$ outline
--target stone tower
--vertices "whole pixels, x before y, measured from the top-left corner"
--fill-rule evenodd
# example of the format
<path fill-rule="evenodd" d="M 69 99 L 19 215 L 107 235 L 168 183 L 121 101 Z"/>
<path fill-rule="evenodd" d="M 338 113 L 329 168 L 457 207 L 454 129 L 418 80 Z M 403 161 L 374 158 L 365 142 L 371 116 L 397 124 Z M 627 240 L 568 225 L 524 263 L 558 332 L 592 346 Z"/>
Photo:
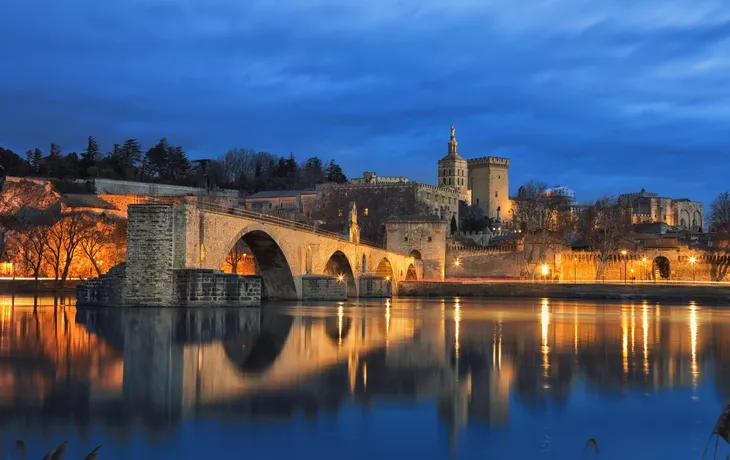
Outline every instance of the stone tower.
<path fill-rule="evenodd" d="M 462 158 L 458 152 L 458 143 L 455 138 L 455 129 L 452 123 L 451 130 L 451 136 L 448 145 L 448 154 L 438 162 L 438 187 L 447 188 L 454 188 L 458 190 L 460 195 L 460 199 L 469 203 L 471 202 L 470 194 L 468 188 L 468 172 L 467 161 Z"/>
<path fill-rule="evenodd" d="M 504 221 L 511 218 L 511 202 L 509 198 L 508 178 L 510 163 L 509 158 L 491 157 L 468 159 L 468 183 L 472 198 L 472 205 L 480 207 L 486 217 L 499 218 Z"/>

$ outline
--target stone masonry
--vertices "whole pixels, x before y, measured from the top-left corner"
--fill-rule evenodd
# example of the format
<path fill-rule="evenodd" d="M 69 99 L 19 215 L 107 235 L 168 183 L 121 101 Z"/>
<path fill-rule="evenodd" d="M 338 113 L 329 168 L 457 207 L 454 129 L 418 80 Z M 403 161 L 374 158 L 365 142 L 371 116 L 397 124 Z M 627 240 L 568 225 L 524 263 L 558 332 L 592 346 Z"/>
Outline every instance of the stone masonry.
<path fill-rule="evenodd" d="M 226 274 L 219 270 L 203 270 L 186 267 L 186 256 L 188 216 L 186 205 L 157 204 L 129 205 L 127 232 L 127 262 L 112 268 L 107 274 L 77 286 L 77 304 L 82 305 L 113 306 L 194 306 L 199 307 L 240 306 L 260 306 L 262 284 L 260 277 Z"/>

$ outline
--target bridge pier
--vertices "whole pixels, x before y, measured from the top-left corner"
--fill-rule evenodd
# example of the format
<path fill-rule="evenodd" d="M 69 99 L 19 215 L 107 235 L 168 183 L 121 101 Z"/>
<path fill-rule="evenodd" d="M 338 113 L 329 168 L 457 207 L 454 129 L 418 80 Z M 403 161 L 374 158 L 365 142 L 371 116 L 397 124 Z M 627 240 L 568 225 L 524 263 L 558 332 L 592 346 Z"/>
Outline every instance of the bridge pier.
<path fill-rule="evenodd" d="M 372 274 L 363 274 L 358 278 L 359 290 L 359 298 L 391 298 L 393 294 L 393 285 L 392 280 L 390 280 L 385 277 L 379 276 Z"/>
<path fill-rule="evenodd" d="M 77 301 L 78 305 L 152 307 L 183 306 L 190 307 L 259 306 L 261 299 L 261 278 L 257 276 L 246 276 L 224 273 L 220 270 L 186 268 L 188 216 L 185 205 L 161 204 L 130 205 L 128 209 L 127 238 L 127 255 L 125 263 L 111 269 L 108 273 L 77 287 Z"/>

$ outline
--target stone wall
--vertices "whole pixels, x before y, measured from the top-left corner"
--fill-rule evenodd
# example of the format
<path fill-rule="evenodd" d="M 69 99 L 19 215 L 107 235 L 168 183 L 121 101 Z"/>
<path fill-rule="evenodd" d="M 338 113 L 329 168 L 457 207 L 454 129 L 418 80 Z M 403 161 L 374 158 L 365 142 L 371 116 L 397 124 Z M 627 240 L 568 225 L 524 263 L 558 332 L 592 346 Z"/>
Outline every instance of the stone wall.
<path fill-rule="evenodd" d="M 466 297 L 493 297 L 497 298 L 520 297 L 540 299 L 541 298 L 553 298 L 609 300 L 637 300 L 679 302 L 688 302 L 693 301 L 706 303 L 727 305 L 730 301 L 730 286 L 722 285 L 703 286 L 685 285 L 670 285 L 646 284 L 642 285 L 546 283 L 521 283 L 499 282 L 468 283 L 454 282 L 417 282 L 408 281 L 400 283 L 399 296 Z"/>
<path fill-rule="evenodd" d="M 521 268 L 521 259 L 519 254 L 511 252 L 483 252 L 485 253 L 463 251 L 465 252 L 448 252 L 446 256 L 445 273 L 445 278 L 516 278 L 520 276 Z"/>
<path fill-rule="evenodd" d="M 338 301 L 347 299 L 347 284 L 343 281 L 339 281 L 335 276 L 321 275 L 312 275 L 310 274 L 297 277 L 301 284 L 302 300 L 326 300 Z"/>
<path fill-rule="evenodd" d="M 173 185 L 148 183 L 97 178 L 92 180 L 80 179 L 76 180 L 77 183 L 86 184 L 90 182 L 93 186 L 93 190 L 98 194 L 129 195 L 134 195 L 153 196 L 157 195 L 168 196 L 202 196 L 212 194 L 209 190 L 202 188 Z M 233 198 L 238 198 L 239 192 L 235 190 L 220 190 L 213 193 L 218 196 L 225 196 Z"/>
<path fill-rule="evenodd" d="M 261 301 L 261 278 L 257 276 L 246 276 L 227 274 L 217 270 L 207 270 L 198 269 L 194 270 L 174 270 L 174 286 L 173 299 L 174 305 L 181 306 L 201 307 L 214 306 L 231 306 L 235 307 L 252 306 L 259 306 Z"/>

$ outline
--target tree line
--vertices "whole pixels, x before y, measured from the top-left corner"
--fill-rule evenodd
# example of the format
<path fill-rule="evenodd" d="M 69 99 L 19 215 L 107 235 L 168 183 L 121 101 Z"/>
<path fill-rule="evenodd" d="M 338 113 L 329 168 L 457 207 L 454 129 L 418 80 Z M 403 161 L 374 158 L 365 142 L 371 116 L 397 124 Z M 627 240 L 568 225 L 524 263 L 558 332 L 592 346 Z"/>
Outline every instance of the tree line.
<path fill-rule="evenodd" d="M 114 144 L 111 150 L 103 153 L 93 136 L 88 136 L 86 148 L 80 154 L 76 152 L 64 153 L 58 143 L 51 143 L 46 154 L 40 148 L 28 149 L 23 156 L 0 146 L 0 165 L 6 175 L 25 177 L 39 177 L 69 180 L 80 178 L 104 178 L 203 187 L 212 189 L 223 188 L 237 189 L 250 193 L 266 190 L 288 190 L 302 188 L 312 188 L 317 184 L 327 182 L 346 183 L 347 179 L 339 165 L 332 160 L 325 164 L 319 157 L 314 156 L 302 162 L 297 162 L 293 154 L 285 157 L 249 148 L 233 148 L 216 159 L 190 160 L 182 146 L 172 144 L 164 138 L 145 151 L 137 139 L 128 139 L 120 144 Z"/>

